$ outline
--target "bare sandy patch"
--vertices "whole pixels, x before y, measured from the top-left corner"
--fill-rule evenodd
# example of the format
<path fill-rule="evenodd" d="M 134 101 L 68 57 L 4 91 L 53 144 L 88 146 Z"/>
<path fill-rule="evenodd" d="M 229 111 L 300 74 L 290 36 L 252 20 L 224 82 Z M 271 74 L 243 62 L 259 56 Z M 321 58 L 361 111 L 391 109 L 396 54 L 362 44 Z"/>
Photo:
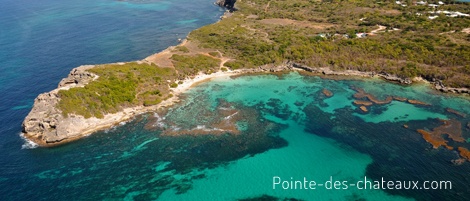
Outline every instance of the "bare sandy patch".
<path fill-rule="evenodd" d="M 150 62 L 155 64 L 161 67 L 169 67 L 173 68 L 174 66 L 171 59 L 170 59 L 173 54 L 170 50 L 169 51 L 168 49 L 161 52 L 150 56 L 144 59 L 144 61 Z"/>
<path fill-rule="evenodd" d="M 161 52 L 152 55 L 144 59 L 143 61 L 153 63 L 160 67 L 169 67 L 174 68 L 173 61 L 171 58 L 174 54 L 185 55 L 196 55 L 200 54 L 208 56 L 219 59 L 222 61 L 220 66 L 222 67 L 225 62 L 231 59 L 229 58 L 223 57 L 221 53 L 217 50 L 201 48 L 199 47 L 198 43 L 188 40 L 183 40 L 182 43 L 176 46 L 173 46 L 166 49 Z M 181 52 L 176 49 L 178 47 L 183 47 L 187 48 L 188 52 Z M 211 52 L 219 52 L 220 57 L 215 57 L 209 54 Z"/>

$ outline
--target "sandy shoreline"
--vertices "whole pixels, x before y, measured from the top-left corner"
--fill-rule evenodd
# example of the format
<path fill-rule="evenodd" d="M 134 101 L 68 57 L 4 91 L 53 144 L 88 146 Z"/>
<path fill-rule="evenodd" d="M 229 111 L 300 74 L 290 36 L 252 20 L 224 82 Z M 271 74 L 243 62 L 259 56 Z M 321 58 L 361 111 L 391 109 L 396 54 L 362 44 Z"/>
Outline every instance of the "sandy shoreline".
<path fill-rule="evenodd" d="M 49 141 L 42 139 L 41 140 L 42 134 L 38 133 L 20 133 L 20 137 L 26 141 L 22 148 L 34 148 L 39 146 L 44 147 L 50 147 L 62 145 L 88 136 L 96 132 L 105 130 L 129 121 L 138 115 L 150 112 L 157 111 L 158 109 L 170 107 L 179 102 L 180 100 L 180 95 L 186 92 L 196 85 L 209 81 L 214 78 L 225 77 L 242 74 L 244 72 L 236 71 L 220 71 L 210 74 L 200 73 L 192 78 L 181 80 L 182 83 L 175 88 L 171 88 L 170 92 L 173 96 L 156 105 L 148 106 L 140 106 L 125 108 L 123 110 L 116 113 L 103 115 L 105 116 L 99 119 L 95 117 L 87 118 L 76 115 L 71 115 L 58 121 L 61 123 L 54 126 L 56 130 L 61 130 L 68 135 L 66 136 L 58 136 L 57 140 Z M 65 88 L 61 87 L 45 94 L 47 98 L 56 100 L 55 96 L 59 90 Z M 40 104 L 43 99 L 39 98 L 38 104 Z M 68 87 L 78 87 L 74 85 L 75 86 L 65 86 Z"/>
<path fill-rule="evenodd" d="M 244 73 L 239 71 L 226 71 L 224 72 L 221 71 L 210 74 L 205 74 L 201 72 L 193 78 L 190 78 L 183 80 L 180 81 L 184 83 L 178 84 L 178 86 L 170 89 L 170 93 L 174 95 L 172 97 L 165 100 L 156 105 L 152 106 L 144 107 L 145 108 L 149 108 L 145 111 L 138 114 L 140 114 L 148 112 L 155 111 L 161 108 L 165 108 L 170 107 L 179 102 L 180 100 L 180 95 L 186 92 L 192 88 L 193 87 L 203 83 L 208 82 L 215 78 L 228 77 L 235 75 L 245 74 Z"/>
<path fill-rule="evenodd" d="M 182 79 L 183 83 L 178 85 L 178 87 L 172 89 L 173 95 L 177 96 L 180 94 L 185 92 L 194 86 L 195 86 L 202 83 L 207 82 L 215 78 L 225 77 L 229 77 L 235 75 L 243 74 L 243 72 L 237 71 L 226 71 L 224 72 L 220 71 L 215 73 L 207 74 L 201 73 L 201 72 L 193 78 L 183 80 Z"/>
<path fill-rule="evenodd" d="M 42 146 L 47 147 L 60 145 L 83 138 L 96 132 L 108 129 L 124 122 L 130 121 L 137 115 L 154 111 L 163 108 L 171 107 L 176 103 L 180 102 L 181 95 L 197 85 L 211 80 L 215 78 L 237 76 L 248 74 L 267 74 L 277 72 L 286 72 L 303 71 L 322 76 L 335 76 L 340 78 L 344 76 L 350 77 L 375 78 L 379 77 L 388 81 L 406 84 L 410 84 L 414 82 L 424 82 L 428 84 L 433 88 L 443 92 L 464 93 L 470 93 L 470 89 L 462 88 L 452 88 L 446 87 L 439 82 L 432 83 L 422 78 L 415 78 L 411 79 L 398 77 L 390 74 L 370 72 L 364 72 L 355 70 L 335 71 L 327 67 L 310 67 L 295 63 L 286 62 L 278 66 L 270 66 L 266 65 L 251 69 L 245 69 L 233 71 L 222 71 L 225 62 L 232 59 L 224 56 L 219 52 L 220 56 L 212 56 L 221 60 L 219 71 L 209 74 L 200 72 L 196 75 L 183 80 L 169 80 L 169 82 L 182 83 L 174 88 L 170 88 L 169 92 L 172 96 L 156 105 L 148 106 L 137 106 L 125 108 L 118 112 L 111 114 L 107 114 L 102 118 L 93 117 L 86 119 L 85 117 L 73 114 L 68 117 L 63 117 L 61 112 L 55 106 L 60 99 L 58 95 L 58 90 L 83 86 L 97 78 L 85 70 L 94 66 L 84 66 L 73 69 L 70 75 L 62 80 L 58 88 L 49 92 L 41 94 L 36 99 L 31 111 L 25 119 L 23 123 L 23 127 L 22 138 L 26 140 L 27 147 Z M 175 47 L 182 46 L 189 48 L 192 54 L 199 54 L 208 55 L 209 51 L 199 48 L 194 41 L 189 41 L 185 39 L 178 46 L 171 46 L 160 52 L 149 56 L 139 62 L 156 64 L 157 66 L 174 68 L 171 57 L 174 53 Z M 228 11 L 224 16 L 229 16 Z"/>
<path fill-rule="evenodd" d="M 176 88 L 170 88 L 170 92 L 173 96 L 156 105 L 148 106 L 140 106 L 125 108 L 121 111 L 116 113 L 103 115 L 105 117 L 100 119 L 93 117 L 86 119 L 81 116 L 73 116 L 65 118 L 67 121 L 61 121 L 61 126 L 67 129 L 68 136 L 58 141 L 48 142 L 40 139 L 36 136 L 30 136 L 24 133 L 20 135 L 26 141 L 23 148 L 34 148 L 38 146 L 45 147 L 49 147 L 61 145 L 86 137 L 96 132 L 105 130 L 126 122 L 130 121 L 138 115 L 151 112 L 157 111 L 158 109 L 170 107 L 179 102 L 180 102 L 181 94 L 183 94 L 192 88 L 200 84 L 211 81 L 212 79 L 250 74 L 256 74 L 260 73 L 265 74 L 274 73 L 268 70 L 262 68 L 249 71 L 244 70 L 230 71 L 220 71 L 209 74 L 205 74 L 201 72 L 194 76 L 183 80 L 175 81 L 180 83 Z M 381 76 L 367 72 L 337 72 L 333 73 L 328 71 L 326 75 L 333 76 L 340 76 L 370 78 L 380 78 L 385 79 Z M 277 69 L 282 72 L 306 71 L 303 69 L 294 67 L 289 70 L 286 68 Z M 432 88 L 432 84 L 426 80 L 421 78 L 414 78 L 413 81 L 427 84 Z M 56 93 L 61 88 L 59 88 L 48 93 Z M 310 72 L 312 73 L 322 75 L 322 72 Z"/>

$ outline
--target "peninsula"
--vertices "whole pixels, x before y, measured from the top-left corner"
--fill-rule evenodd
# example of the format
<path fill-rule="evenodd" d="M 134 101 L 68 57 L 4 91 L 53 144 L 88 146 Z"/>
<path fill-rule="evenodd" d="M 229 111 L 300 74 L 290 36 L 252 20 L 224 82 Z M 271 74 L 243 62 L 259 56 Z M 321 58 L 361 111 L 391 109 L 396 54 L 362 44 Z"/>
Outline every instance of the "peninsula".
<path fill-rule="evenodd" d="M 220 0 L 216 3 L 229 9 L 219 22 L 195 30 L 179 45 L 150 56 L 140 61 L 82 66 L 74 69 L 59 84 L 57 89 L 39 95 L 35 100 L 33 108 L 23 122 L 23 136 L 41 146 L 51 146 L 66 143 L 130 119 L 136 115 L 169 106 L 178 100 L 178 95 L 195 83 L 214 77 L 246 73 L 283 71 L 297 69 L 325 75 L 351 75 L 367 77 L 379 76 L 392 81 L 409 84 L 414 80 L 428 80 L 435 88 L 444 92 L 470 93 L 470 8 L 470 4 L 451 1 L 430 2 L 419 4 L 412 1 L 395 2 L 320 0 L 303 1 L 259 0 Z"/>

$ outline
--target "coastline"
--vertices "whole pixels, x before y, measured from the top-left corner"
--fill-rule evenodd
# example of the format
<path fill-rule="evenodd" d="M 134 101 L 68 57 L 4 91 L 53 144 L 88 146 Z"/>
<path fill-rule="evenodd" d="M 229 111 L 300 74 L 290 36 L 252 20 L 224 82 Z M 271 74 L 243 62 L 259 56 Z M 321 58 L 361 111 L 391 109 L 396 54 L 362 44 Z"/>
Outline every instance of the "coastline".
<path fill-rule="evenodd" d="M 207 74 L 200 72 L 196 75 L 183 80 L 173 80 L 176 82 L 183 82 L 174 88 L 171 88 L 169 92 L 172 96 L 156 105 L 148 106 L 139 105 L 139 106 L 125 108 L 118 112 L 104 115 L 101 119 L 94 117 L 88 118 L 78 115 L 70 115 L 67 117 L 63 117 L 62 112 L 55 107 L 59 100 L 58 91 L 75 87 L 82 87 L 99 77 L 85 70 L 95 67 L 93 65 L 83 66 L 72 69 L 68 77 L 63 79 L 56 89 L 39 95 L 35 100 L 32 110 L 25 119 L 23 123 L 23 130 L 21 134 L 23 138 L 43 147 L 50 147 L 60 145 L 83 138 L 98 131 L 104 130 L 119 124 L 130 120 L 137 115 L 157 110 L 161 108 L 169 107 L 180 101 L 180 95 L 198 84 L 209 81 L 214 78 L 221 77 L 238 76 L 246 74 L 303 71 L 311 73 L 314 75 L 339 76 L 369 78 L 379 77 L 388 81 L 407 85 L 416 82 L 424 82 L 430 84 L 430 87 L 442 92 L 463 93 L 470 94 L 470 89 L 466 88 L 454 88 L 446 87 L 439 81 L 432 82 L 420 77 L 412 78 L 402 78 L 385 73 L 367 72 L 354 70 L 338 71 L 334 71 L 327 67 L 311 67 L 296 63 L 286 62 L 278 66 L 273 65 L 269 66 L 267 65 L 249 69 L 243 69 L 231 71 L 222 71 L 223 64 L 231 58 L 221 58 L 220 70 L 213 73 Z M 169 47 L 162 51 L 137 62 L 148 63 L 156 63 L 155 60 L 162 59 L 163 62 L 167 62 L 173 51 L 176 47 L 188 45 L 188 40 L 183 40 L 181 44 Z M 226 12 L 221 18 L 221 20 L 230 16 L 231 12 Z M 46 140 L 44 132 L 51 133 Z"/>
<path fill-rule="evenodd" d="M 171 89 L 171 93 L 173 96 L 155 105 L 149 106 L 140 106 L 125 108 L 120 112 L 104 115 L 104 117 L 100 119 L 95 117 L 87 118 L 77 115 L 69 115 L 69 117 L 59 118 L 59 122 L 55 123 L 47 119 L 38 122 L 39 118 L 35 114 L 35 110 L 42 102 L 54 99 L 54 103 L 58 102 L 58 98 L 57 94 L 59 90 L 72 88 L 75 87 L 82 87 L 88 83 L 74 84 L 66 84 L 60 83 L 58 88 L 48 92 L 39 95 L 36 99 L 32 110 L 23 123 L 23 128 L 32 120 L 34 124 L 38 124 L 42 127 L 48 127 L 58 130 L 66 129 L 67 137 L 59 136 L 55 139 L 49 140 L 40 137 L 44 137 L 41 133 L 29 132 L 24 131 L 20 134 L 22 138 L 26 140 L 27 147 L 34 147 L 38 146 L 45 147 L 50 147 L 62 145 L 82 138 L 90 135 L 96 132 L 101 131 L 131 120 L 137 115 L 155 111 L 162 108 L 170 107 L 180 101 L 180 95 L 190 89 L 194 86 L 212 80 L 210 79 L 221 77 L 229 77 L 235 75 L 243 74 L 245 72 L 237 71 L 228 71 L 224 72 L 220 71 L 210 74 L 206 74 L 200 73 L 193 78 L 182 80 L 180 81 L 183 82 L 176 87 Z M 81 70 L 90 68 L 90 66 L 83 66 L 72 69 L 72 72 L 76 72 Z M 52 111 L 56 116 L 60 115 L 60 111 Z M 55 106 L 49 104 L 49 108 Z M 70 79 L 70 74 L 69 77 L 64 79 Z M 48 99 L 43 97 L 48 97 Z"/>
<path fill-rule="evenodd" d="M 433 78 L 421 71 L 408 77 L 412 82 L 407 84 L 387 79 L 386 73 L 405 79 L 394 59 L 374 58 L 365 52 L 354 51 L 348 56 L 336 48 L 365 49 L 386 49 L 385 46 L 361 46 L 369 41 L 394 42 L 387 39 L 402 37 L 402 41 L 422 45 L 419 41 L 407 40 L 445 30 L 408 31 L 388 29 L 367 38 L 343 39 L 325 39 L 316 45 L 331 44 L 332 50 L 317 48 L 312 40 L 322 32 L 343 34 L 342 20 L 331 23 L 330 19 L 349 19 L 344 24 L 348 28 L 360 23 L 362 13 L 370 13 L 367 17 L 399 24 L 391 15 L 404 16 L 403 21 L 420 21 L 432 27 L 429 23 L 442 23 L 448 19 L 443 14 L 433 20 L 426 19 L 428 14 L 408 20 L 406 11 L 417 8 L 400 8 L 394 2 L 361 1 L 237 1 L 239 9 L 220 21 L 226 9 L 211 4 L 217 0 L 188 2 L 175 0 L 170 2 L 141 1 L 107 2 L 47 2 L 24 5 L 20 2 L 5 5 L 5 26 L 26 22 L 35 37 L 26 37 L 18 28 L 5 33 L 14 48 L 5 48 L 6 66 L 0 85 L 3 89 L 2 123 L 0 130 L 4 134 L 0 176 L 2 196 L 7 201 L 41 198 L 53 201 L 90 199 L 169 200 L 203 201 L 208 200 L 373 200 L 408 201 L 416 199 L 470 200 L 470 180 L 465 179 L 470 172 L 470 94 L 444 93 L 434 88 Z M 47 143 L 33 136 L 26 137 L 22 130 L 22 124 L 39 95 L 59 88 L 67 89 L 58 91 L 58 114 L 74 118 L 55 121 L 48 117 L 47 110 L 36 110 L 38 121 L 49 130 L 76 128 L 69 134 L 78 134 L 56 142 Z M 284 181 L 311 180 L 324 185 L 344 180 L 354 185 L 359 181 L 410 181 L 442 183 L 443 190 L 374 189 L 366 191 L 352 187 L 345 190 L 323 189 L 312 190 L 272 188 L 273 175 Z M 303 59 L 290 58 L 291 52 L 272 55 L 288 42 L 287 50 L 312 48 L 314 52 Z M 461 87 L 445 80 L 452 77 L 446 64 L 426 67 L 440 69 L 435 79 L 442 79 L 445 86 Z M 429 41 L 467 35 L 458 30 L 422 40 Z M 77 77 L 87 78 L 86 72 L 69 74 L 81 65 L 90 65 L 90 83 Z M 13 12 L 22 7 L 39 12 L 42 17 L 31 20 L 31 12 Z M 212 63 L 208 69 L 197 55 L 202 55 Z M 360 25 L 369 33 L 379 26 Z M 456 60 L 470 60 L 470 54 L 461 54 Z M 293 67 L 294 63 L 310 68 L 315 72 Z M 322 29 L 313 26 L 338 24 L 338 26 Z M 124 99 L 128 94 L 136 95 L 134 99 Z M 333 14 L 328 19 L 318 13 Z M 272 23 L 289 22 L 294 24 L 277 25 Z M 111 82 L 114 75 L 121 82 Z M 470 14 L 470 2 L 465 11 Z M 129 71 L 134 78 L 126 77 Z M 268 12 L 263 12 L 269 2 Z M 438 54 L 441 47 L 435 46 Z"/>
<path fill-rule="evenodd" d="M 247 75 L 254 74 L 266 74 L 280 72 L 290 72 L 297 71 L 301 73 L 306 72 L 314 76 L 333 76 L 340 79 L 346 79 L 340 76 L 354 78 L 365 79 L 380 78 L 390 82 L 407 85 L 417 82 L 423 82 L 430 87 L 437 90 L 433 83 L 419 77 L 405 80 L 392 75 L 378 74 L 374 72 L 365 72 L 353 70 L 343 71 L 334 71 L 328 68 L 314 68 L 292 64 L 287 64 L 279 66 L 264 66 L 254 69 L 245 69 L 230 71 L 220 71 L 209 74 L 205 74 L 201 72 L 194 76 L 180 81 L 177 87 L 169 89 L 173 96 L 163 101 L 156 105 L 148 106 L 140 106 L 125 108 L 119 112 L 105 115 L 100 119 L 93 117 L 87 119 L 82 116 L 72 115 L 61 120 L 59 125 L 53 125 L 52 128 L 56 129 L 60 126 L 67 130 L 68 136 L 59 140 L 51 141 L 40 139 L 41 135 L 37 133 L 21 132 L 21 137 L 26 140 L 25 147 L 34 147 L 38 146 L 45 147 L 50 147 L 59 146 L 88 136 L 96 132 L 108 129 L 112 127 L 131 120 L 137 115 L 146 113 L 173 106 L 180 101 L 180 95 L 191 89 L 193 87 L 216 78 Z M 67 89 L 75 87 L 83 87 L 88 82 L 78 81 L 74 81 L 67 84 L 67 80 L 73 80 L 74 73 L 94 67 L 94 66 L 87 65 L 72 69 L 71 74 L 60 82 L 58 88 L 46 93 L 41 94 L 36 98 L 35 103 L 31 112 L 25 119 L 23 126 L 28 119 L 36 119 L 30 116 L 34 109 L 43 98 L 39 98 L 45 96 L 56 99 L 58 91 L 62 89 Z M 161 52 L 171 51 L 173 46 Z M 145 59 L 137 62 L 147 62 Z M 44 122 L 39 124 L 44 127 Z M 97 78 L 95 78 L 87 80 L 91 81 Z M 51 123 L 46 120 L 46 124 Z"/>

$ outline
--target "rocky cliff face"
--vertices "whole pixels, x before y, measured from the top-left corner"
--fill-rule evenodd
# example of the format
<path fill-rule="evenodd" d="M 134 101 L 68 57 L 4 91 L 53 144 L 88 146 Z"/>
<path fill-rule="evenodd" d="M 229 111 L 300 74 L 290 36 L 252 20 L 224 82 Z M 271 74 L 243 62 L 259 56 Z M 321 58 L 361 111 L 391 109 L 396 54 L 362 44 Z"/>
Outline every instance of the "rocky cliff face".
<path fill-rule="evenodd" d="M 96 66 L 90 65 L 87 66 L 81 66 L 73 69 L 68 76 L 59 83 L 58 88 L 46 93 L 41 94 L 35 99 L 33 107 L 31 111 L 26 117 L 22 124 L 23 130 L 23 136 L 41 146 L 47 147 L 65 143 L 78 139 L 97 131 L 106 129 L 137 116 L 135 115 L 157 109 L 158 105 L 146 107 L 140 106 L 125 108 L 116 113 L 103 115 L 105 116 L 99 119 L 95 117 L 87 118 L 79 115 L 69 114 L 65 117 L 57 106 L 60 100 L 58 93 L 61 90 L 67 90 L 74 87 L 82 87 L 99 77 L 87 70 Z"/>
<path fill-rule="evenodd" d="M 218 5 L 222 7 L 225 7 L 231 10 L 235 9 L 234 8 L 234 6 L 236 2 L 236 0 L 217 0 L 216 3 Z"/>
<path fill-rule="evenodd" d="M 82 87 L 90 81 L 97 78 L 97 76 L 86 71 L 86 70 L 95 66 L 82 66 L 72 70 L 68 76 L 60 82 L 58 88 L 49 92 L 41 94 L 36 98 L 32 109 L 23 122 L 22 126 L 25 137 L 41 145 L 45 145 L 58 142 L 73 137 L 69 135 L 72 132 L 66 127 L 75 122 L 68 122 L 72 118 L 64 118 L 61 111 L 56 106 L 60 99 L 58 95 L 59 90 L 66 89 L 73 87 Z"/>
<path fill-rule="evenodd" d="M 61 90 L 67 90 L 74 87 L 82 87 L 99 77 L 87 71 L 95 66 L 82 66 L 72 70 L 70 74 L 59 83 L 58 88 L 49 92 L 41 94 L 35 99 L 34 105 L 31 111 L 27 116 L 22 124 L 24 137 L 42 146 L 53 146 L 75 140 L 100 130 L 106 129 L 121 122 L 127 121 L 138 114 L 154 110 L 159 106 L 151 107 L 138 106 L 130 108 L 126 108 L 119 112 L 112 114 L 106 114 L 103 118 L 99 119 L 94 117 L 87 119 L 79 115 L 70 114 L 66 117 L 63 116 L 61 111 L 56 107 L 60 100 L 58 93 Z M 403 83 L 412 82 L 408 79 L 406 80 L 390 75 L 377 74 L 372 72 L 346 71 L 333 71 L 328 68 L 313 68 L 299 64 L 287 62 L 277 66 L 264 65 L 254 69 L 245 69 L 238 72 L 243 73 L 272 72 L 301 69 L 311 72 L 329 75 L 350 75 L 367 77 L 380 76 L 386 79 Z M 447 88 L 442 85 L 436 84 L 436 89 L 447 92 L 469 93 L 469 89 L 459 89 Z"/>

